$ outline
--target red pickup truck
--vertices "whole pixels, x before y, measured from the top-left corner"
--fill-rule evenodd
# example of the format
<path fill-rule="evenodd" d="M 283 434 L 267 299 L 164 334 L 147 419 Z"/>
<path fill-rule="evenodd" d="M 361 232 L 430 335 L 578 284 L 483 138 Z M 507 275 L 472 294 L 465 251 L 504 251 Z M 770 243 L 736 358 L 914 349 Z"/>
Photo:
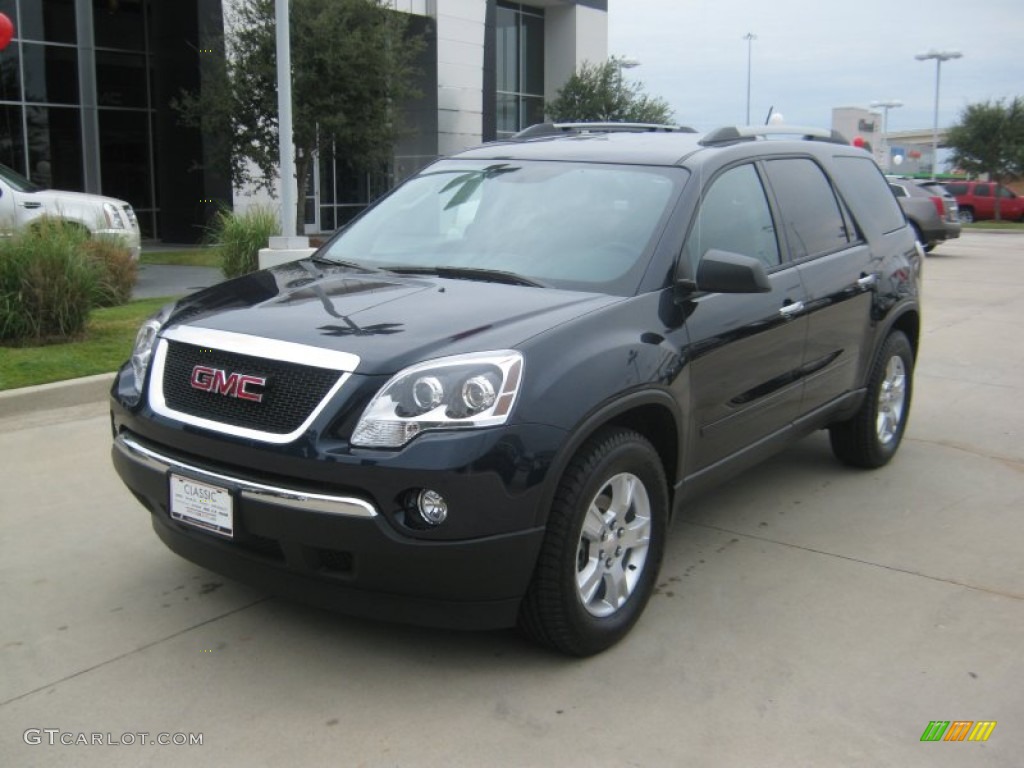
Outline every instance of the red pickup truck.
<path fill-rule="evenodd" d="M 945 184 L 946 189 L 956 198 L 959 208 L 960 221 L 964 223 L 995 218 L 995 210 L 996 194 L 999 199 L 1000 218 L 1012 221 L 1024 221 L 1024 197 L 1001 185 L 989 182 L 949 182 Z"/>

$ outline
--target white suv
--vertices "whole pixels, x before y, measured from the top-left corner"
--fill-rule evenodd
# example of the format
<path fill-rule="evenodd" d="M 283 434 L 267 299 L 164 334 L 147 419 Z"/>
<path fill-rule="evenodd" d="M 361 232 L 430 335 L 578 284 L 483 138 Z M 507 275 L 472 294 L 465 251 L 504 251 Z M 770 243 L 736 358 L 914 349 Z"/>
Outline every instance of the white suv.
<path fill-rule="evenodd" d="M 137 260 L 141 249 L 140 231 L 134 211 L 129 203 L 114 198 L 78 192 L 43 189 L 6 166 L 0 165 L 0 236 L 8 235 L 23 228 L 40 217 L 49 216 L 73 223 L 84 228 L 94 237 L 106 237 L 118 239 L 130 250 L 133 258 Z"/>

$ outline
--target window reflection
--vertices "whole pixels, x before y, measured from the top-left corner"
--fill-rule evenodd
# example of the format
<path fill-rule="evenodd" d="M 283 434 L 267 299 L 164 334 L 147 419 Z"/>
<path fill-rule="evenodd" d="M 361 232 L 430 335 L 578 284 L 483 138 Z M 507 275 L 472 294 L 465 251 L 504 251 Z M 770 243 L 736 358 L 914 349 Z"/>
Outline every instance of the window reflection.
<path fill-rule="evenodd" d="M 145 50 L 145 17 L 143 0 L 93 0 L 93 16 L 94 36 L 96 46 L 122 49 Z"/>
<path fill-rule="evenodd" d="M 127 107 L 140 107 L 145 108 L 148 104 L 146 60 L 144 54 L 104 51 L 96 51 L 96 67 L 98 102 L 100 106 Z"/>
<path fill-rule="evenodd" d="M 83 175 L 80 132 L 80 110 L 76 108 L 28 106 L 26 115 L 28 132 L 29 166 L 27 176 L 35 183 L 45 188 L 80 190 L 83 185 Z"/>
<path fill-rule="evenodd" d="M 31 40 L 72 44 L 76 42 L 76 20 L 74 0 L 24 0 L 21 4 L 21 17 L 18 21 L 12 11 L 1 8 L 15 23 L 16 35 L 24 40 Z"/>
<path fill-rule="evenodd" d="M 30 43 L 22 44 L 24 64 L 24 100 L 31 102 L 72 104 L 79 103 L 77 53 L 74 48 Z"/>
<path fill-rule="evenodd" d="M 496 110 L 496 129 L 498 137 L 508 136 L 532 124 L 544 121 L 544 9 L 518 3 L 500 2 L 497 9 L 496 58 L 497 79 Z"/>
<path fill-rule="evenodd" d="M 7 166 L 24 175 L 25 171 L 24 148 L 22 125 L 22 110 L 21 106 L 0 105 L 0 163 Z"/>

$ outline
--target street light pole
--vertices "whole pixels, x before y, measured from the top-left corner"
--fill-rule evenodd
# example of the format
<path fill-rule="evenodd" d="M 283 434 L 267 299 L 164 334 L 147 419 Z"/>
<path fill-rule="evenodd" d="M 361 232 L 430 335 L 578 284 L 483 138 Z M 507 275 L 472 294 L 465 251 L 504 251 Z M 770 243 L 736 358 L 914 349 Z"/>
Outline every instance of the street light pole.
<path fill-rule="evenodd" d="M 896 100 L 889 100 L 887 101 L 877 101 L 871 102 L 871 108 L 883 108 L 883 115 L 881 145 L 882 155 L 884 159 L 884 166 L 886 171 L 891 171 L 891 158 L 889 153 L 887 129 L 888 119 L 888 110 L 903 106 L 903 102 Z"/>
<path fill-rule="evenodd" d="M 748 44 L 747 79 L 746 106 L 746 125 L 750 125 L 751 95 L 751 72 L 752 50 L 752 42 L 758 38 L 755 34 L 748 32 L 742 39 L 746 40 Z"/>
<path fill-rule="evenodd" d="M 958 51 L 929 49 L 929 51 L 915 55 L 915 59 L 923 61 L 934 59 L 936 63 L 936 72 L 933 129 L 932 152 L 932 171 L 931 175 L 932 181 L 936 178 L 938 139 L 938 123 L 941 65 L 943 61 L 962 58 L 962 53 Z"/>

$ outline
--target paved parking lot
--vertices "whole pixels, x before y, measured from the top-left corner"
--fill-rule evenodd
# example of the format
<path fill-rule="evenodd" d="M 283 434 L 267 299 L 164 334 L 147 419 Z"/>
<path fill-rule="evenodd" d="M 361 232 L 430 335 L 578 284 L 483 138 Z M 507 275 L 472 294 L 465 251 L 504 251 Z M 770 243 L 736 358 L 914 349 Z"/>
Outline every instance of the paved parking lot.
<path fill-rule="evenodd" d="M 816 435 L 693 505 L 671 531 L 661 584 L 640 624 L 622 645 L 592 660 L 567 660 L 528 645 L 511 632 L 472 634 L 431 631 L 347 619 L 267 597 L 191 565 L 168 552 L 153 535 L 146 516 L 109 467 L 109 420 L 102 402 L 7 417 L 0 427 L 0 765 L 135 766 L 139 765 L 538 766 L 1020 766 L 1024 752 L 1024 343 L 1024 237 L 970 233 L 930 255 L 925 270 L 925 328 L 909 434 L 893 465 L 872 474 L 846 469 L 831 459 L 825 435 Z M 932 720 L 997 721 L 986 743 L 921 743 L 922 733 Z M 150 744 L 151 740 L 180 741 L 201 733 L 202 745 Z"/>

